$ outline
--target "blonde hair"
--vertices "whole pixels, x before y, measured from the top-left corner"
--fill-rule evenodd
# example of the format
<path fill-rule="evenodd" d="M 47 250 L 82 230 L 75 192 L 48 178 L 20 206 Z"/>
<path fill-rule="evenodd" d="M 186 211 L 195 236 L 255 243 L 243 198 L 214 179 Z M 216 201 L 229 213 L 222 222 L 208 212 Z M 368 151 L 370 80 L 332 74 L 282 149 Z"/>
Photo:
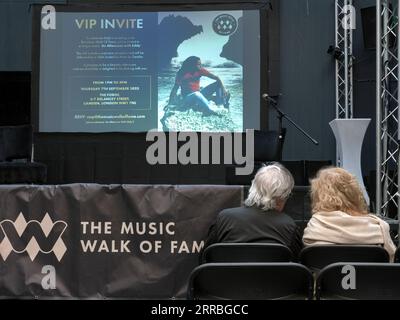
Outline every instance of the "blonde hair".
<path fill-rule="evenodd" d="M 257 173 L 252 183 L 247 200 L 245 202 L 245 206 L 250 207 L 255 206 L 264 211 L 268 211 L 276 208 L 276 200 L 281 200 L 286 201 L 292 191 L 294 184 L 294 180 L 290 172 L 285 167 L 278 163 L 274 163 L 270 165 L 262 167 Z"/>
<path fill-rule="evenodd" d="M 355 176 L 343 169 L 333 167 L 324 169 L 318 172 L 317 177 L 311 181 L 311 191 L 312 209 L 313 213 L 320 212 L 326 212 L 341 211 L 353 215 L 363 215 L 368 214 L 368 208 L 361 188 Z"/>

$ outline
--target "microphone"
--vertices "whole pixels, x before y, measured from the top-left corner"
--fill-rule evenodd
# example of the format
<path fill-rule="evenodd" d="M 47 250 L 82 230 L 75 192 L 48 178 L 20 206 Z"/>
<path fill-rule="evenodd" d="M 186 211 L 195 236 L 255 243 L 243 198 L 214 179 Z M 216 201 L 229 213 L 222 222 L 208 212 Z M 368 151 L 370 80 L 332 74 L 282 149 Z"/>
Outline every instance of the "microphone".
<path fill-rule="evenodd" d="M 278 104 L 277 101 L 270 96 L 266 93 L 264 93 L 263 95 L 262 93 L 262 98 L 267 101 L 271 102 L 275 104 Z M 276 96 L 278 97 L 281 95 Z"/>

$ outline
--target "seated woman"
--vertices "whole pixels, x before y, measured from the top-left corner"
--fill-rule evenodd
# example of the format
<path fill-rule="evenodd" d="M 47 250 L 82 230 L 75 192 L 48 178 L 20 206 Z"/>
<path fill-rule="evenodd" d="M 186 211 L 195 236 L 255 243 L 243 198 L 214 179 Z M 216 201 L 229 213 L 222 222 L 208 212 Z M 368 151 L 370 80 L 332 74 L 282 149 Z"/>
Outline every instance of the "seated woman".
<path fill-rule="evenodd" d="M 374 215 L 368 213 L 368 208 L 360 186 L 354 176 L 343 169 L 337 168 L 328 168 L 320 171 L 317 176 L 311 183 L 311 195 L 313 215 L 304 232 L 303 240 L 304 246 L 337 244 L 346 245 L 382 245 L 389 254 L 392 262 L 396 249 L 389 234 L 389 226 L 386 222 Z"/>
<path fill-rule="evenodd" d="M 191 56 L 184 61 L 181 68 L 178 72 L 176 77 L 175 84 L 171 91 L 170 95 L 169 104 L 177 104 L 178 97 L 177 96 L 178 89 L 181 88 L 181 95 L 183 99 L 182 103 L 185 108 L 196 106 L 206 115 L 211 115 L 216 114 L 210 107 L 210 100 L 214 100 L 217 105 L 223 105 L 227 110 L 229 107 L 230 94 L 226 90 L 220 78 L 202 67 L 201 61 L 199 57 Z M 212 79 L 216 81 L 205 88 L 200 89 L 200 79 L 204 76 Z"/>

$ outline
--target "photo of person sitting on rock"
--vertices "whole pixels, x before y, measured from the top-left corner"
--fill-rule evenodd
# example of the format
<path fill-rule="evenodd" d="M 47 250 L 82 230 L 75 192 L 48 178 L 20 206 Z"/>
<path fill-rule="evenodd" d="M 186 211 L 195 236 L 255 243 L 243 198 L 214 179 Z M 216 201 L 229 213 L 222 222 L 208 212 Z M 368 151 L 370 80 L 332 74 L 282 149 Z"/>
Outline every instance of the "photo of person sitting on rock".
<path fill-rule="evenodd" d="M 177 73 L 174 87 L 172 89 L 167 107 L 171 105 L 178 105 L 185 109 L 193 108 L 197 108 L 206 116 L 213 115 L 217 115 L 219 114 L 210 108 L 212 100 L 218 106 L 222 106 L 226 109 L 229 109 L 230 93 L 225 88 L 223 83 L 220 78 L 202 67 L 201 58 L 192 55 L 183 62 L 181 68 Z M 201 77 L 207 77 L 216 81 L 202 89 L 200 86 L 200 81 Z M 180 96 L 178 96 L 179 87 L 181 89 Z"/>

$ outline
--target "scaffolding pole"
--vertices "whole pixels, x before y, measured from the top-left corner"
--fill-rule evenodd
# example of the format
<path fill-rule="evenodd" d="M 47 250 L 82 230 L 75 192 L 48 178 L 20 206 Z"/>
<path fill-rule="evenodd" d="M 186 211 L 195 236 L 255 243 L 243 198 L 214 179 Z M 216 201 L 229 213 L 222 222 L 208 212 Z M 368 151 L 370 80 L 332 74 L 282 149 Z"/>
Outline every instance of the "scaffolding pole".
<path fill-rule="evenodd" d="M 344 26 L 347 22 L 347 19 L 351 19 L 351 12 L 347 12 L 347 9 L 353 4 L 353 0 L 335 0 L 335 27 L 336 31 L 335 36 L 335 46 L 338 51 L 342 53 L 340 57 L 336 57 L 336 115 L 337 119 L 348 119 L 353 117 L 353 30 L 350 22 L 347 27 L 345 29 Z"/>
<path fill-rule="evenodd" d="M 399 171 L 399 85 L 399 78 L 400 74 L 399 65 L 399 24 L 398 20 L 399 14 L 399 10 L 398 1 L 390 0 L 376 0 L 377 31 L 376 40 L 377 44 L 376 63 L 377 68 L 376 75 L 376 144 L 377 148 L 376 153 L 376 214 L 389 218 L 395 218 L 399 219 L 399 188 L 400 184 Z"/>

